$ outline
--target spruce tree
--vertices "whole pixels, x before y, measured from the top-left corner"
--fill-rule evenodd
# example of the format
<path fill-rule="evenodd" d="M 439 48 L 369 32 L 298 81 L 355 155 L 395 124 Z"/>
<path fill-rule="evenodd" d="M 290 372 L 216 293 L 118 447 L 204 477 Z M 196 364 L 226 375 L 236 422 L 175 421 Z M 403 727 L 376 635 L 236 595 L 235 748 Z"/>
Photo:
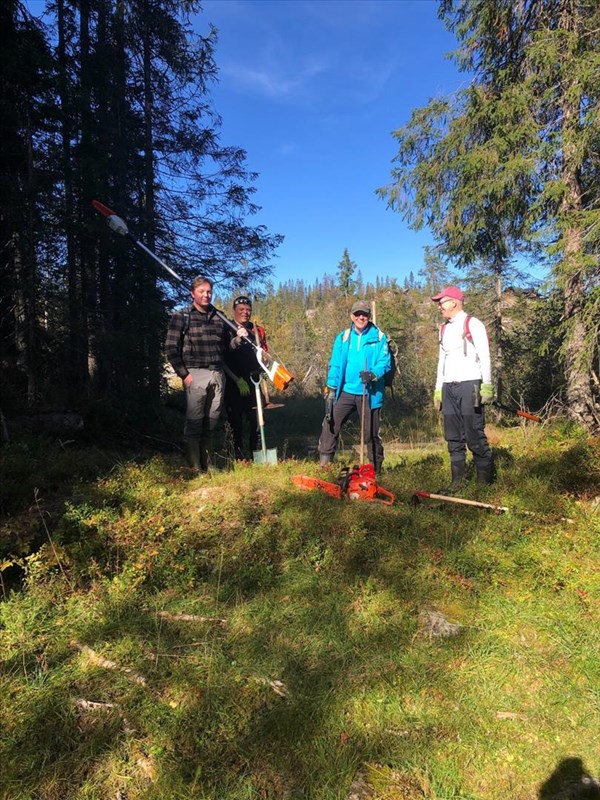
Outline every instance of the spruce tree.
<path fill-rule="evenodd" d="M 447 0 L 441 3 L 440 14 L 459 39 L 458 64 L 475 75 L 470 87 L 447 99 L 432 100 L 425 108 L 415 110 L 409 123 L 395 134 L 400 144 L 392 183 L 379 191 L 392 207 L 403 213 L 414 227 L 430 226 L 443 252 L 463 267 L 478 263 L 495 276 L 497 302 L 496 333 L 501 340 L 500 298 L 503 279 L 514 257 L 522 252 L 539 257 L 542 244 L 551 261 L 554 279 L 563 297 L 562 353 L 566 369 L 566 393 L 571 414 L 589 428 L 600 427 L 596 401 L 600 383 L 592 368 L 598 345 L 598 295 L 594 288 L 599 282 L 600 197 L 598 179 L 598 142 L 600 135 L 597 102 L 600 89 L 600 6 L 590 0 L 511 3 L 507 0 Z"/>

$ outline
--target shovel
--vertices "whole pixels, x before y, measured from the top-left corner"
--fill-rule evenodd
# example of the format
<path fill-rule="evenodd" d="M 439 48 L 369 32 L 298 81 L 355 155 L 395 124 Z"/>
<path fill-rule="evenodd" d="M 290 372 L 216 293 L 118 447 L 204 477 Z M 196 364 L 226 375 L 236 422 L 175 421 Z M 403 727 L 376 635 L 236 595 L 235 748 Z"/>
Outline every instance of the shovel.
<path fill-rule="evenodd" d="M 253 452 L 253 459 L 255 463 L 262 464 L 277 464 L 277 449 L 267 449 L 266 445 L 264 429 L 264 422 L 262 400 L 260 388 L 260 377 L 257 379 L 250 375 L 251 380 L 255 387 L 256 405 L 257 416 L 260 432 L 261 444 L 262 450 Z"/>

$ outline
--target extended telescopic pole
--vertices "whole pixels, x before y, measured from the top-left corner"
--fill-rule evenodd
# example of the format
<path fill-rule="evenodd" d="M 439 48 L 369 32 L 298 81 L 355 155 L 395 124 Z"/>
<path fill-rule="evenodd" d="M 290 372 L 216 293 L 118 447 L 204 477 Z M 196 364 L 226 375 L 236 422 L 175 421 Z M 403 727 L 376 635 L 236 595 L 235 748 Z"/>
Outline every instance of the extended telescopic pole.
<path fill-rule="evenodd" d="M 184 280 L 157 255 L 136 238 L 129 230 L 126 222 L 105 205 L 97 200 L 93 200 L 92 205 L 94 209 L 104 216 L 110 228 L 115 232 L 126 237 L 158 263 L 162 267 L 181 285 L 185 286 Z M 278 389 L 285 389 L 294 378 L 282 365 L 275 361 L 260 347 L 249 338 L 245 339 L 256 351 L 258 363 Z M 237 332 L 238 327 L 217 309 L 214 309 L 217 316 L 233 330 Z M 264 361 L 268 361 L 268 366 Z"/>
<path fill-rule="evenodd" d="M 413 495 L 413 504 L 418 505 L 421 499 L 429 499 L 469 506 L 488 510 L 500 514 L 511 512 L 542 519 L 546 518 L 546 515 L 541 515 L 536 512 L 529 511 L 521 509 L 510 509 L 509 507 L 496 505 L 452 496 L 437 494 L 425 491 L 416 491 Z M 559 520 L 564 522 L 573 523 L 573 519 L 565 517 L 558 517 Z"/>

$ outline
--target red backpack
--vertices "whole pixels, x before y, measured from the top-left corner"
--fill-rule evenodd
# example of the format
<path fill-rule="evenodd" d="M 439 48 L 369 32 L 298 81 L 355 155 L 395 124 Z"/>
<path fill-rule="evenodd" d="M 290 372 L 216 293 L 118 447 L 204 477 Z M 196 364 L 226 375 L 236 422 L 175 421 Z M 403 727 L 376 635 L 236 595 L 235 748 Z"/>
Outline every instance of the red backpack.
<path fill-rule="evenodd" d="M 466 357 L 467 351 L 467 340 L 472 344 L 474 344 L 472 335 L 470 329 L 470 325 L 471 315 L 466 315 L 464 322 L 463 333 L 463 344 L 464 354 Z M 441 346 L 443 337 L 447 322 L 445 322 L 440 326 L 439 337 L 439 342 Z M 486 327 L 486 334 L 489 342 L 489 335 Z"/>
<path fill-rule="evenodd" d="M 470 323 L 471 315 L 466 315 L 464 322 L 463 333 L 463 342 L 464 354 L 466 357 L 467 351 L 467 340 L 473 345 L 473 340 L 472 335 L 470 331 Z M 439 342 L 441 346 L 445 330 L 448 323 L 444 322 L 440 327 L 439 334 Z"/>

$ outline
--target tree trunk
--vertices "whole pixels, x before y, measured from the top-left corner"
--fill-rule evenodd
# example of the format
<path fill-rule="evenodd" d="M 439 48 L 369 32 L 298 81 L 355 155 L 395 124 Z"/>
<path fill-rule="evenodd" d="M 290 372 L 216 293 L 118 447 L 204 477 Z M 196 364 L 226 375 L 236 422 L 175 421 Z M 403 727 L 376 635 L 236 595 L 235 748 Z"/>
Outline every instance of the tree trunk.
<path fill-rule="evenodd" d="M 503 345 L 503 341 L 504 335 L 502 317 L 502 297 L 503 285 L 502 276 L 503 264 L 497 262 L 494 264 L 495 280 L 495 294 L 494 327 L 495 349 L 494 360 L 492 366 L 492 371 L 495 381 L 495 393 L 498 400 L 502 401 L 503 397 L 503 380 L 502 382 L 504 360 Z"/>
<path fill-rule="evenodd" d="M 584 238 L 580 222 L 583 204 L 579 160 L 577 156 L 579 131 L 578 112 L 582 98 L 572 78 L 566 78 L 561 88 L 562 126 L 562 177 L 566 188 L 561 207 L 561 215 L 564 221 L 563 238 L 563 259 L 559 266 L 563 279 L 563 314 L 566 330 L 564 345 L 565 370 L 567 382 L 567 399 L 571 415 L 588 430 L 600 430 L 600 417 L 594 399 L 591 377 L 593 348 L 588 348 L 589 337 L 584 314 L 586 295 L 583 267 L 584 254 Z M 565 3 L 560 27 L 575 33 L 579 26 L 578 14 L 575 4 Z"/>
<path fill-rule="evenodd" d="M 70 83 L 68 72 L 66 44 L 67 35 L 64 0 L 57 1 L 59 91 L 61 106 L 61 130 L 62 166 L 64 185 L 64 228 L 66 239 L 66 254 L 69 339 L 68 370 L 70 394 L 73 399 L 79 398 L 87 376 L 85 353 L 85 345 L 82 339 L 83 326 L 82 321 L 82 301 L 80 279 L 76 255 L 74 230 L 75 222 L 75 188 L 73 175 L 72 134 L 72 123 L 74 116 L 74 109 L 68 90 Z"/>
<path fill-rule="evenodd" d="M 153 252 L 155 249 L 155 233 L 156 217 L 154 139 L 153 119 L 154 101 L 152 78 L 151 20 L 148 3 L 143 3 L 144 17 L 143 64 L 144 76 L 144 174 L 145 196 L 144 200 L 148 246 Z M 142 281 L 142 300 L 146 309 L 150 312 L 142 316 L 140 330 L 144 337 L 144 353 L 148 366 L 146 388 L 151 398 L 158 400 L 160 393 L 160 373 L 161 349 L 157 327 L 158 319 L 154 309 L 161 306 L 159 302 L 155 268 L 148 263 Z"/>

